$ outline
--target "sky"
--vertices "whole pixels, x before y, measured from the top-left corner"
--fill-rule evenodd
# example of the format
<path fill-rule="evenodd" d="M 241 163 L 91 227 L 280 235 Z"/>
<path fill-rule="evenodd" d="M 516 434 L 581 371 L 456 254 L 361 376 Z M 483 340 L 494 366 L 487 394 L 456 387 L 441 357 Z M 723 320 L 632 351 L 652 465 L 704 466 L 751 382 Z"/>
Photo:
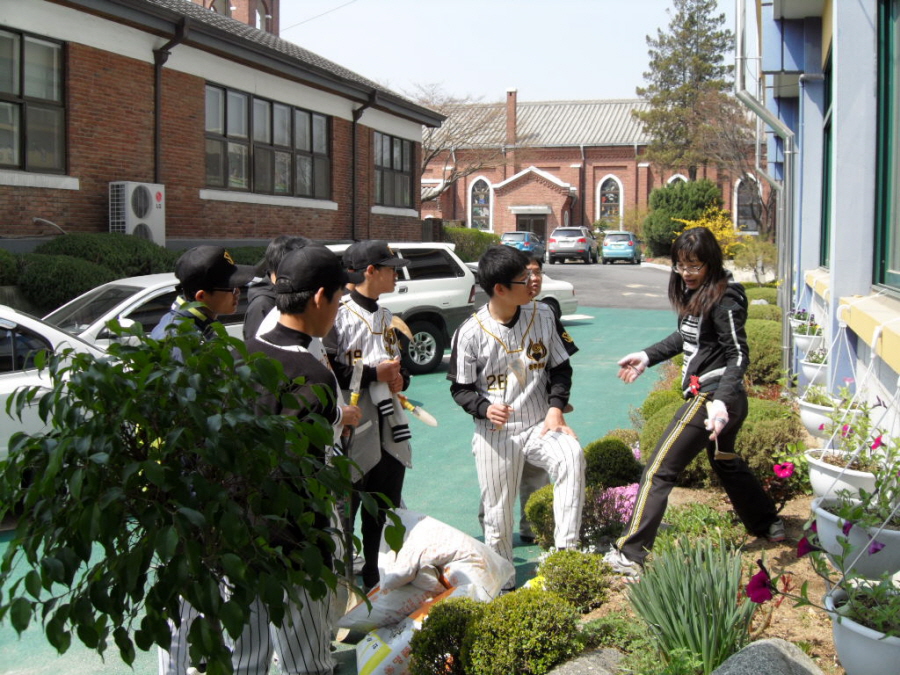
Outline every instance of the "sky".
<path fill-rule="evenodd" d="M 656 35 L 657 28 L 668 29 L 670 0 L 281 0 L 281 37 L 402 94 L 414 94 L 417 85 L 438 84 L 446 94 L 488 102 L 504 100 L 507 89 L 517 89 L 519 101 L 572 100 L 636 98 L 635 88 L 644 84 L 643 73 L 648 67 L 647 35 Z M 734 31 L 735 0 L 719 0 L 719 11 L 726 14 L 725 27 Z"/>

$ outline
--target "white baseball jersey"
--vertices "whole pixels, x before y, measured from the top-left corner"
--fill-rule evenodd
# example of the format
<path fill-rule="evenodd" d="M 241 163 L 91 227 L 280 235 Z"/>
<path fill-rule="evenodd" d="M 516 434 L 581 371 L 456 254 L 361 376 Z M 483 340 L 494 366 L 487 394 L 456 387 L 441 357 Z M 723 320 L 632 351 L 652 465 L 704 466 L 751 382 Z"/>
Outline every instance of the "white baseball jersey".
<path fill-rule="evenodd" d="M 374 367 L 386 360 L 391 360 L 399 357 L 399 349 L 396 334 L 391 326 L 392 314 L 387 308 L 379 306 L 374 313 L 362 307 L 348 294 L 342 301 L 334 325 L 334 334 L 337 340 L 335 357 L 337 361 L 352 366 L 356 360 L 362 358 L 365 365 Z"/>
<path fill-rule="evenodd" d="M 506 426 L 512 432 L 530 427 L 543 422 L 549 408 L 547 390 L 549 379 L 548 370 L 568 360 L 568 353 L 556 327 L 554 315 L 547 305 L 533 302 L 521 307 L 517 321 L 511 326 L 504 325 L 492 318 L 487 303 L 461 325 L 454 336 L 449 378 L 461 385 L 475 384 L 478 391 L 492 403 L 505 403 L 514 409 Z M 510 364 L 517 359 L 523 367 L 518 370 L 524 373 L 524 380 L 520 382 Z M 476 425 L 488 430 L 494 426 L 488 420 L 476 419 Z"/>

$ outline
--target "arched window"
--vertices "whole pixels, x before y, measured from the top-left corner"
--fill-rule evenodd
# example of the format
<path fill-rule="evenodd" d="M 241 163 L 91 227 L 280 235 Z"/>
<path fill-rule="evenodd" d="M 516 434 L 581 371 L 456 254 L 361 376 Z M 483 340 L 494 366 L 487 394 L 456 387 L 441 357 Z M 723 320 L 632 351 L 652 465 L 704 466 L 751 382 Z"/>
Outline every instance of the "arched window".
<path fill-rule="evenodd" d="M 678 181 L 684 182 L 688 182 L 688 179 L 684 176 L 680 174 L 675 174 L 668 179 L 667 184 L 672 184 Z"/>
<path fill-rule="evenodd" d="M 737 184 L 736 193 L 735 226 L 738 231 L 750 233 L 759 233 L 762 217 L 762 201 L 758 184 L 752 176 L 746 176 Z"/>
<path fill-rule="evenodd" d="M 619 221 L 621 216 L 621 186 L 617 180 L 611 176 L 601 182 L 599 193 L 599 204 L 598 215 L 599 219 L 607 221 Z"/>
<path fill-rule="evenodd" d="M 491 231 L 491 192 L 490 185 L 485 179 L 481 178 L 473 183 L 471 190 L 470 207 L 470 228 L 486 231 Z"/>
<path fill-rule="evenodd" d="M 230 0 L 212 0 L 208 8 L 222 15 L 226 16 L 230 16 Z"/>
<path fill-rule="evenodd" d="M 267 2 L 264 0 L 259 0 L 256 9 L 256 27 L 267 32 L 271 32 L 271 28 L 272 14 Z"/>

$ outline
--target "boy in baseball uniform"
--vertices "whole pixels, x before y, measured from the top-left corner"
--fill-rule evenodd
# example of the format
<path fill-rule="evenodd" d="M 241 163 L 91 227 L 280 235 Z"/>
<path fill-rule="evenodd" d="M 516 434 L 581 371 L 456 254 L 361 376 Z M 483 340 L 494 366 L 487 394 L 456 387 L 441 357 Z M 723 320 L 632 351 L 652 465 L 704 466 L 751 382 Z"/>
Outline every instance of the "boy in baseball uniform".
<path fill-rule="evenodd" d="M 351 515 L 354 520 L 359 506 L 358 491 L 384 494 L 390 502 L 389 506 L 400 506 L 402 489 L 406 469 L 411 467 L 410 432 L 405 414 L 395 394 L 409 387 L 409 375 L 401 366 L 397 334 L 392 327 L 392 312 L 376 302 L 382 294 L 393 292 L 396 281 L 396 270 L 409 262 L 396 256 L 384 240 L 368 240 L 354 243 L 343 255 L 344 265 L 364 277 L 342 300 L 333 329 L 325 339 L 325 346 L 345 396 L 349 399 L 354 364 L 360 360 L 363 364 L 358 403 L 362 411 L 362 421 L 355 431 L 348 456 L 357 464 L 360 474 L 355 484 Z M 361 519 L 364 565 L 362 571 L 363 588 L 367 590 L 379 583 L 378 555 L 385 516 L 382 510 L 376 516 L 363 509 Z"/>
<path fill-rule="evenodd" d="M 489 248 L 479 261 L 479 283 L 491 299 L 461 326 L 453 336 L 449 375 L 453 399 L 474 418 L 475 432 L 472 442 L 485 516 L 485 542 L 512 563 L 513 510 L 525 461 L 547 470 L 554 485 L 555 546 L 560 549 L 577 547 L 583 503 L 585 462 L 582 449 L 573 431 L 567 426 L 562 412 L 568 403 L 572 372 L 566 347 L 557 329 L 555 317 L 549 307 L 533 300 L 526 254 L 511 247 L 499 245 Z M 515 579 L 509 579 L 503 590 L 514 589 Z"/>

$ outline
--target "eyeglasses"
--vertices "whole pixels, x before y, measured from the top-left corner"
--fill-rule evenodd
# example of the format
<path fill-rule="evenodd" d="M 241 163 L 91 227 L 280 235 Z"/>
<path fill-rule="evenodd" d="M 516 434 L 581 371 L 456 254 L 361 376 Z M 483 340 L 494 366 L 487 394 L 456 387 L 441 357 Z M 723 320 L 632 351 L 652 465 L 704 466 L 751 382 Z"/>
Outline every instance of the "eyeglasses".
<path fill-rule="evenodd" d="M 241 289 L 236 287 L 237 288 L 213 288 L 212 290 L 215 292 L 225 292 L 230 293 L 234 295 L 240 295 Z"/>
<path fill-rule="evenodd" d="M 541 272 L 535 272 L 530 270 L 526 270 L 526 279 L 519 281 L 512 281 L 508 282 L 509 284 L 520 285 L 527 285 L 531 280 L 540 276 Z"/>
<path fill-rule="evenodd" d="M 678 274 L 697 275 L 705 267 L 706 263 L 698 265 L 684 265 L 681 263 L 672 264 L 672 271 Z"/>

